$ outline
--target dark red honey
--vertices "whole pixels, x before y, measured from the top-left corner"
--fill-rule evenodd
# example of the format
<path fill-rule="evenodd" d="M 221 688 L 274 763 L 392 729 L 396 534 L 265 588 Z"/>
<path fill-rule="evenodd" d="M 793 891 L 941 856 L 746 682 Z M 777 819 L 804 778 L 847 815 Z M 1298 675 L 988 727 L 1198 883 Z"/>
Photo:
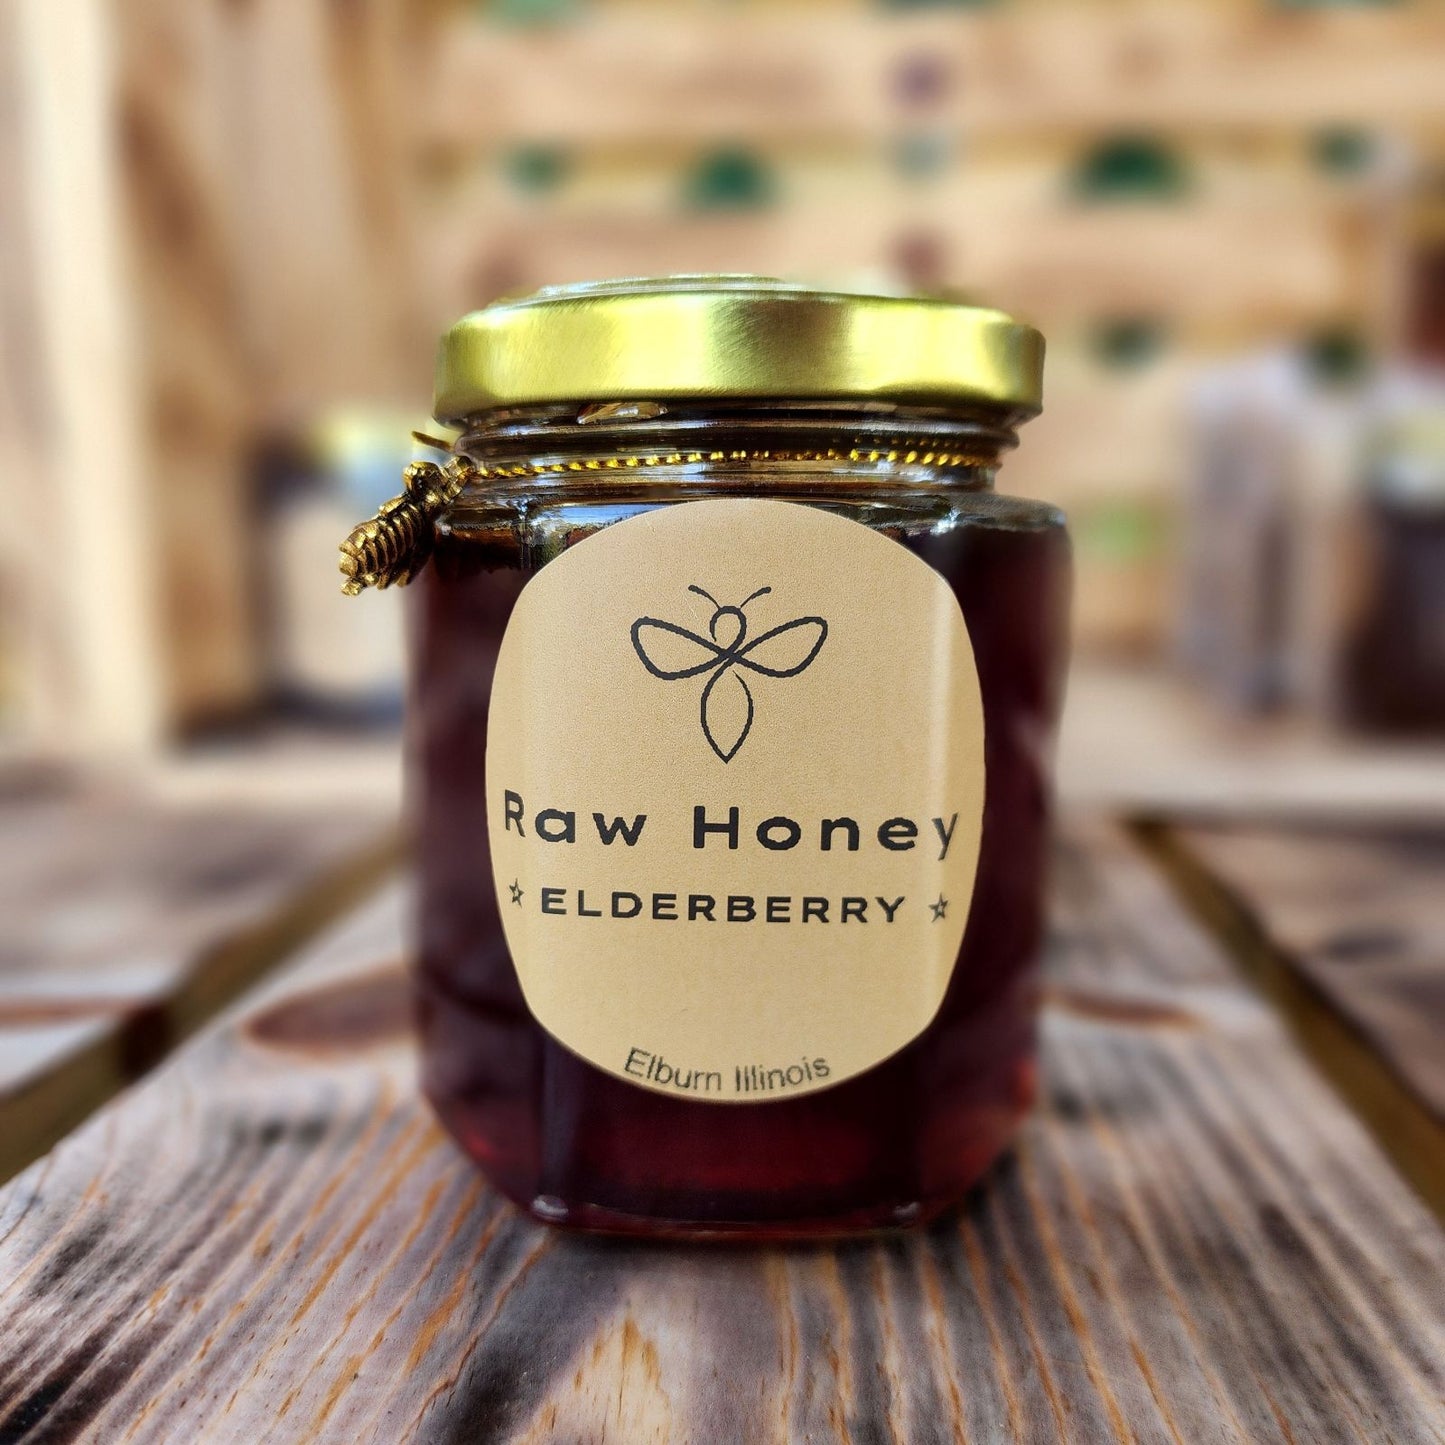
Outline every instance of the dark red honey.
<path fill-rule="evenodd" d="M 672 477 L 657 473 L 626 488 L 530 490 L 523 483 L 463 496 L 440 527 L 434 560 L 418 583 L 412 710 L 412 780 L 421 869 L 418 978 L 425 1089 L 448 1128 L 501 1190 L 540 1219 L 579 1227 L 656 1234 L 806 1236 L 920 1222 L 957 1201 L 1006 1147 L 1033 1098 L 1051 746 L 1065 657 L 1069 562 L 1062 517 L 1052 508 L 994 494 L 985 470 L 932 476 L 921 470 L 855 472 L 794 464 Z M 871 1070 L 816 1093 L 762 1104 L 699 1102 L 640 1088 L 597 1069 L 551 1038 L 529 1014 L 504 942 L 490 869 L 484 784 L 487 717 L 493 667 L 512 604 L 545 560 L 615 520 L 674 502 L 729 495 L 760 495 L 824 506 L 883 532 L 924 559 L 949 582 L 959 601 L 973 643 L 984 702 L 987 777 L 981 854 L 965 938 L 944 1004 L 931 1025 L 909 1045 Z"/>

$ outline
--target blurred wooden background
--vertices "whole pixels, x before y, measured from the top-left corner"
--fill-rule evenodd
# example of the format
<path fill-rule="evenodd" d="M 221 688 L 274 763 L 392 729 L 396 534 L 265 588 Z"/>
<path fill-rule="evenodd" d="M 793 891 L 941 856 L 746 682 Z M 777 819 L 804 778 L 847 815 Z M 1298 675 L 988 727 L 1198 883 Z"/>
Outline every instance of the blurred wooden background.
<path fill-rule="evenodd" d="M 4 735 L 64 749 L 151 750 L 186 728 L 251 706 L 262 688 L 254 475 L 259 448 L 336 405 L 425 408 L 433 337 L 454 315 L 501 292 L 594 275 L 744 269 L 845 285 L 949 287 L 1028 316 L 1051 337 L 1048 408 L 1005 471 L 1005 486 L 1065 502 L 1080 540 L 1080 638 L 1107 649 L 1157 649 L 1165 630 L 1184 449 L 1178 407 L 1210 359 L 1271 340 L 1347 336 L 1386 355 L 1402 343 L 1411 252 L 1433 206 L 1425 185 L 1445 140 L 1445 13 L 1437 4 L 1326 7 L 1247 0 L 1009 0 L 993 6 L 689 5 L 508 0 L 488 7 L 396 0 L 13 0 L 0 14 L 0 277 L 6 340 L 0 352 L 0 597 L 0 702 Z"/>

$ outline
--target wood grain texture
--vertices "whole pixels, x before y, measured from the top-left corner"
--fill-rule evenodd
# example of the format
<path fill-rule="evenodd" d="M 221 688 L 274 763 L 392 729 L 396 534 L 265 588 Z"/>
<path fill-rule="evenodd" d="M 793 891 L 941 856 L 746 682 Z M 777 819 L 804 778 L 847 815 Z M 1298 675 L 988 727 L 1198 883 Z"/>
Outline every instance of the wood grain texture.
<path fill-rule="evenodd" d="M 1319 1062 L 1368 1119 L 1427 1198 L 1445 1216 L 1445 1064 L 1439 1043 L 1445 1026 L 1445 900 L 1440 885 L 1445 863 L 1445 829 L 1437 825 L 1385 828 L 1355 825 L 1311 828 L 1223 823 L 1148 830 L 1186 893 L 1282 1007 Z"/>
<path fill-rule="evenodd" d="M 1445 1440 L 1445 1239 L 1355 1121 L 1302 1062 L 1273 1016 L 1187 918 L 1158 872 L 1114 831 L 1090 830 L 1062 848 L 1045 1023 L 1044 1098 L 1017 1151 L 957 1214 L 925 1232 L 831 1247 L 748 1249 L 662 1247 L 562 1236 L 529 1223 L 495 1197 L 439 1133 L 415 1095 L 406 1037 L 401 896 L 385 896 L 0 1194 L 0 1441 L 405 1442 L 1041 1442 L 1408 1442 Z"/>
<path fill-rule="evenodd" d="M 27 790 L 16 780 L 0 788 L 0 914 L 6 922 L 0 948 L 0 1180 L 29 1163 L 113 1094 L 154 1065 L 176 1043 L 375 883 L 399 851 L 385 816 L 364 809 L 262 810 L 240 806 L 163 806 L 144 795 L 114 787 L 74 787 L 55 779 Z"/>

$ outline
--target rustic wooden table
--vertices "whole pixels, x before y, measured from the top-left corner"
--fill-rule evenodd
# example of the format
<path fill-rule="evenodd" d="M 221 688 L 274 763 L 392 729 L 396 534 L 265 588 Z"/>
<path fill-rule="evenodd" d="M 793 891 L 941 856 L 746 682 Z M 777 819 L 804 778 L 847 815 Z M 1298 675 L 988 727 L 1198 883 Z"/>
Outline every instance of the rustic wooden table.
<path fill-rule="evenodd" d="M 923 1232 L 825 1247 L 678 1248 L 565 1236 L 536 1226 L 498 1199 L 439 1131 L 416 1093 L 407 1034 L 403 884 L 379 892 L 0 1191 L 0 1442 L 703 1442 L 1159 1441 L 1163 1442 L 1445 1441 L 1445 1238 L 1437 1218 L 1445 1142 L 1438 1035 L 1445 962 L 1437 876 L 1445 833 L 1337 836 L 1269 828 L 1121 826 L 1071 822 L 1059 846 L 1043 1027 L 1043 1097 L 1016 1150 L 957 1213 Z"/>
<path fill-rule="evenodd" d="M 189 802 L 159 801 L 152 789 L 51 775 L 0 775 L 0 1181 L 47 1149 L 124 1085 L 139 1077 L 182 1038 L 284 958 L 325 919 L 375 885 L 400 851 L 388 806 L 337 806 L 333 798 L 299 807 L 250 806 L 216 793 Z"/>

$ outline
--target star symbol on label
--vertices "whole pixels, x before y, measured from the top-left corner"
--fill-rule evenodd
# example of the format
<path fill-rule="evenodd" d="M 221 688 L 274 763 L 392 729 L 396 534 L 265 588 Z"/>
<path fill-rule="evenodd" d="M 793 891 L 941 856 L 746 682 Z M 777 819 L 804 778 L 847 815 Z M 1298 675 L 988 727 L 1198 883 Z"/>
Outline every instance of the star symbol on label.
<path fill-rule="evenodd" d="M 518 881 L 514 880 L 509 887 L 512 904 L 520 905 L 524 892 L 520 887 Z"/>
<path fill-rule="evenodd" d="M 937 901 L 927 905 L 932 911 L 933 921 L 939 921 L 945 918 L 948 900 L 940 894 Z"/>

